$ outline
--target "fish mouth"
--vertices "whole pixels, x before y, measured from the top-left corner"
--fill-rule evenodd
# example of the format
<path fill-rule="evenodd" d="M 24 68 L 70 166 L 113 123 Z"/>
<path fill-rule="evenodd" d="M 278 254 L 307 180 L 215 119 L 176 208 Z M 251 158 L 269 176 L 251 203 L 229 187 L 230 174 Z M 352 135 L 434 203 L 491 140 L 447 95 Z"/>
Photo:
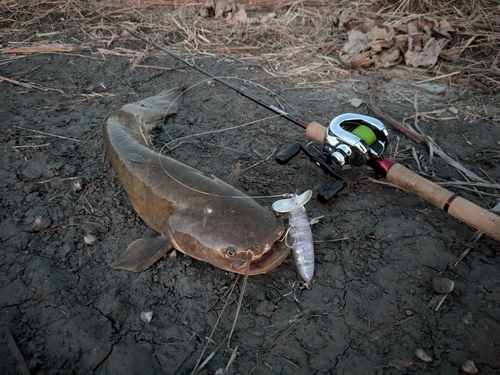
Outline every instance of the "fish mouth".
<path fill-rule="evenodd" d="M 291 249 L 286 245 L 285 241 L 278 241 L 273 244 L 273 246 L 257 259 L 250 262 L 248 274 L 251 275 L 263 274 L 272 270 L 278 266 L 286 259 L 289 254 Z M 246 268 L 246 259 L 239 259 L 232 262 L 231 268 L 234 273 L 245 274 Z"/>

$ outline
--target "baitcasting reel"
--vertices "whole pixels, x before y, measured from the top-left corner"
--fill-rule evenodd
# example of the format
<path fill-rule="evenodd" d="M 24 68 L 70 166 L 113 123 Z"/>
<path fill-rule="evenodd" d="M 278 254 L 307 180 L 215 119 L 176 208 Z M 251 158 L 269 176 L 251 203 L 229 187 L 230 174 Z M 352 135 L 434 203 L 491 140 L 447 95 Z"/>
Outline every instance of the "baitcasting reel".
<path fill-rule="evenodd" d="M 388 133 L 384 124 L 377 119 L 367 116 L 347 113 L 334 118 L 327 129 L 324 140 L 323 153 L 327 155 L 329 160 L 341 167 L 347 163 L 359 166 L 367 164 L 369 159 L 380 157 L 388 144 Z"/>
<path fill-rule="evenodd" d="M 318 194 L 318 198 L 322 203 L 326 203 L 333 199 L 345 186 L 345 182 L 330 165 L 335 164 L 340 168 L 347 163 L 355 165 L 365 165 L 370 160 L 381 156 L 388 144 L 388 133 L 384 124 L 377 119 L 367 116 L 348 113 L 338 116 L 332 120 L 325 133 L 322 150 L 320 151 L 313 147 L 315 153 L 297 143 L 278 153 L 275 157 L 276 161 L 282 165 L 287 163 L 302 151 L 318 166 L 336 179 L 334 183 Z"/>

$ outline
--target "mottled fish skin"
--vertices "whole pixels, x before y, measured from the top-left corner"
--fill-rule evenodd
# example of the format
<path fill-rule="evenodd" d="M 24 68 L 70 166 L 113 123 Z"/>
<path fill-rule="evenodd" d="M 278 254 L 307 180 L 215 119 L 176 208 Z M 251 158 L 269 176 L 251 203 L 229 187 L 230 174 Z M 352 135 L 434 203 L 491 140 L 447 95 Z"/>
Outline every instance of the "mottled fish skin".
<path fill-rule="evenodd" d="M 139 271 L 145 269 L 158 260 L 173 247 L 192 257 L 211 264 L 224 270 L 239 273 L 245 273 L 247 252 L 252 255 L 249 271 L 250 275 L 265 273 L 277 267 L 288 256 L 290 249 L 280 239 L 284 232 L 283 223 L 267 210 L 240 190 L 216 177 L 193 168 L 172 158 L 160 154 L 151 147 L 150 132 L 160 120 L 176 113 L 180 96 L 185 88 L 166 90 L 155 96 L 124 106 L 108 115 L 104 122 L 104 143 L 107 154 L 123 185 L 135 210 L 150 227 L 161 234 L 163 238 L 140 239 L 131 243 L 123 255 L 111 267 Z"/>

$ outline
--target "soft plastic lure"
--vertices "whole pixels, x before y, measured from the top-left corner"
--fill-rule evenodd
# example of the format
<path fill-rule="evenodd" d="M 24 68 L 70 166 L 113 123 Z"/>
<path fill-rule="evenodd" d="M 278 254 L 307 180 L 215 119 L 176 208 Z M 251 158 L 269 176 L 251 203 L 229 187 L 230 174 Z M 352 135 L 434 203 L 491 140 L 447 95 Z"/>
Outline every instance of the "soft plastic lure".
<path fill-rule="evenodd" d="M 314 272 L 314 249 L 312 233 L 305 207 L 303 206 L 293 210 L 289 214 L 289 223 L 290 229 L 288 235 L 292 240 L 291 246 L 297 268 L 304 281 L 304 286 L 309 288 Z"/>
<path fill-rule="evenodd" d="M 309 190 L 302 194 L 288 199 L 279 200 L 273 203 L 273 208 L 276 212 L 283 213 L 289 213 L 289 226 L 288 233 L 285 240 L 287 245 L 292 248 L 292 250 L 297 268 L 304 281 L 303 287 L 309 288 L 314 274 L 314 249 L 312 233 L 304 204 L 311 198 L 312 192 Z"/>

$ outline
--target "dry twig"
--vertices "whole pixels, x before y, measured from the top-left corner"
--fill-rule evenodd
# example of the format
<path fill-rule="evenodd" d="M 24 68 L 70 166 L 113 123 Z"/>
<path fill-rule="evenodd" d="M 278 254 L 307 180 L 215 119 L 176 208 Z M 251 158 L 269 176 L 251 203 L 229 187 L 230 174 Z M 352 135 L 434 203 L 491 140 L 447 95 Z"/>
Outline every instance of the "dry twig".
<path fill-rule="evenodd" d="M 383 113 L 380 108 L 376 105 L 375 101 L 375 97 L 376 93 L 373 76 L 370 76 L 368 81 L 371 91 L 369 105 L 371 109 L 376 115 L 387 123 L 389 123 L 404 134 L 409 138 L 418 143 L 425 142 L 426 138 L 420 134 L 414 131 L 409 129 L 402 124 L 391 117 Z"/>

